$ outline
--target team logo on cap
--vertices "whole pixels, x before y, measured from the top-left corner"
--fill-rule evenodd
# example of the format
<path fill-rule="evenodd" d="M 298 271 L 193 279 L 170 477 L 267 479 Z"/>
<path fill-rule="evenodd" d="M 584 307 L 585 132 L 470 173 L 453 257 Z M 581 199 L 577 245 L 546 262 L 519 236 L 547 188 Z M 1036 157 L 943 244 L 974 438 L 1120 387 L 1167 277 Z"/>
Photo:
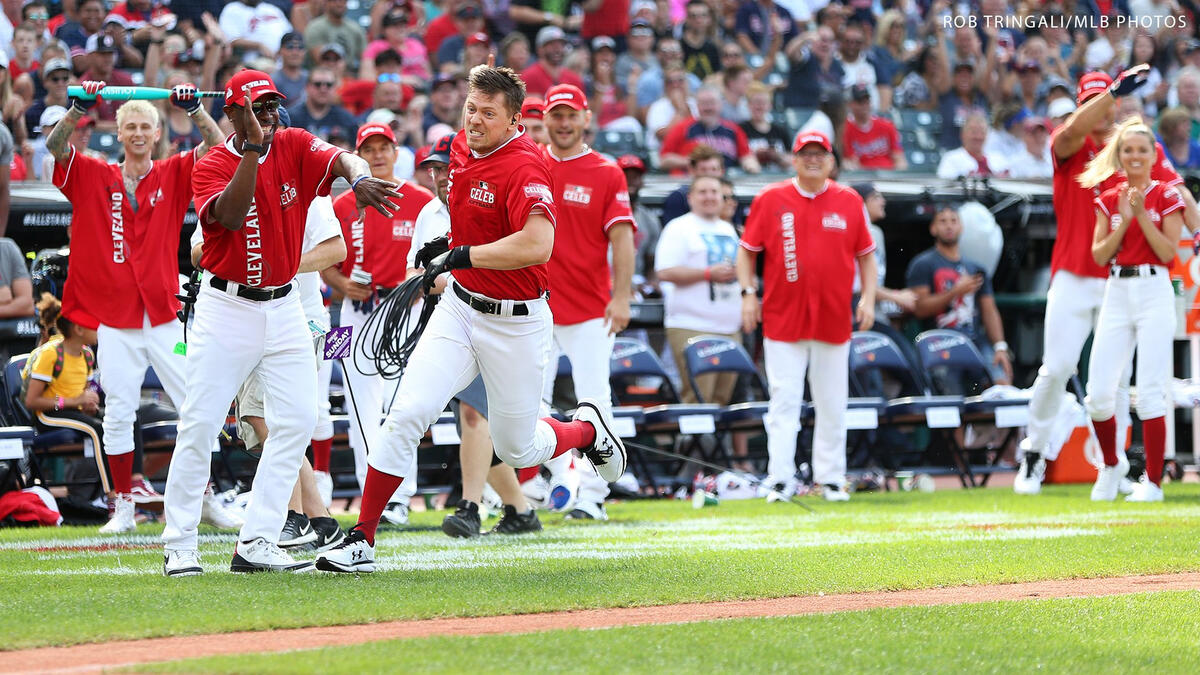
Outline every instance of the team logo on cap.
<path fill-rule="evenodd" d="M 563 197 L 564 202 L 577 204 L 585 206 L 590 204 L 592 193 L 592 189 L 586 186 L 567 184 L 564 190 Z"/>
<path fill-rule="evenodd" d="M 562 100 L 569 100 L 573 101 L 575 99 L 574 94 L 568 91 L 569 92 L 563 92 L 557 93 L 549 97 L 548 103 L 551 103 Z"/>

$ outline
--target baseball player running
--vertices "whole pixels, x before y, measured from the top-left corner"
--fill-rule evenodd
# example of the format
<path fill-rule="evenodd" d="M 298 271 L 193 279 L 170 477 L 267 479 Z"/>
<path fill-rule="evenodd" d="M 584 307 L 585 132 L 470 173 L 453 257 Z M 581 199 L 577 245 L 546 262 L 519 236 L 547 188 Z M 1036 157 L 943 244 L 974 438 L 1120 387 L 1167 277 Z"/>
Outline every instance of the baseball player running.
<path fill-rule="evenodd" d="M 1092 259 L 1091 246 L 1096 223 L 1094 199 L 1118 181 L 1115 175 L 1087 188 L 1077 181 L 1086 166 L 1108 142 L 1116 115 L 1116 99 L 1134 92 L 1144 80 L 1147 67 L 1141 66 L 1123 72 L 1115 82 L 1104 72 L 1087 73 L 1079 79 L 1077 93 L 1078 109 L 1050 136 L 1054 167 L 1053 202 L 1058 229 L 1051 260 L 1052 280 L 1047 294 L 1043 361 L 1031 391 L 1026 452 L 1013 487 L 1018 494 L 1039 494 L 1047 461 L 1056 460 L 1059 449 L 1049 443 L 1052 426 L 1060 408 L 1066 383 L 1076 368 L 1084 342 L 1092 330 L 1103 298 L 1109 270 Z M 1124 373 L 1113 409 L 1118 417 L 1119 437 L 1123 438 L 1129 425 L 1128 387 L 1130 363 L 1127 359 L 1121 366 Z M 1150 178 L 1170 187 L 1183 182 L 1159 147 Z M 1115 362 L 1104 363 L 1110 369 Z"/>
<path fill-rule="evenodd" d="M 816 414 L 813 455 L 814 483 L 824 485 L 823 496 L 827 501 L 847 501 L 850 495 L 844 490 L 846 461 L 845 451 L 849 345 L 852 323 L 850 313 L 856 259 L 861 272 L 862 288 L 854 319 L 863 331 L 873 326 L 877 278 L 874 245 L 868 229 L 869 216 L 858 193 L 829 179 L 834 164 L 830 140 L 819 131 L 800 133 L 793 145 L 793 163 L 797 176 L 791 180 L 770 185 L 752 201 L 736 264 L 743 300 L 743 331 L 752 333 L 761 320 L 763 327 L 766 373 L 770 388 L 770 404 L 764 420 L 768 436 L 768 486 L 785 495 L 795 491 L 796 445 L 806 369 Z M 763 298 L 760 306 L 754 279 L 758 254 L 764 254 Z"/>
<path fill-rule="evenodd" d="M 471 70 L 462 130 L 453 142 L 448 200 L 452 226 L 450 240 L 435 240 L 418 252 L 415 263 L 424 268 L 427 289 L 442 272 L 453 271 L 453 277 L 414 352 L 382 431 L 379 447 L 372 450 L 359 522 L 339 546 L 317 557 L 317 569 L 340 572 L 374 572 L 375 532 L 386 501 L 403 481 L 419 441 L 454 395 L 481 374 L 489 395 L 489 421 L 496 453 L 506 462 L 519 468 L 538 465 L 580 447 L 605 481 L 614 481 L 623 474 L 627 460 L 623 443 L 612 430 L 611 416 L 599 401 L 582 400 L 570 423 L 540 417 L 544 370 L 551 367 L 552 319 L 546 300 L 548 282 L 546 264 L 552 253 L 557 212 L 550 188 L 551 180 L 542 152 L 519 124 L 525 85 L 511 69 L 478 66 Z"/>
<path fill-rule="evenodd" d="M 166 506 L 164 574 L 172 577 L 202 573 L 196 544 L 200 499 L 208 474 L 208 444 L 216 436 L 241 383 L 257 368 L 264 387 L 266 424 L 270 431 L 260 458 L 245 519 L 230 566 L 235 573 L 271 570 L 304 571 L 310 564 L 297 562 L 277 547 L 302 455 L 316 423 L 317 370 L 312 340 L 293 281 L 298 269 L 308 207 L 316 196 L 328 194 L 334 175 L 347 179 L 361 207 L 372 206 L 390 217 L 400 196 L 392 183 L 371 177 L 367 163 L 298 128 L 277 129 L 279 105 L 283 99 L 269 76 L 261 71 L 247 70 L 235 74 L 226 85 L 224 110 L 236 133 L 195 167 L 193 186 L 199 222 L 204 231 L 204 250 L 201 263 L 207 274 L 197 301 L 186 364 L 187 394 L 181 413 L 178 440 L 169 471 Z"/>
<path fill-rule="evenodd" d="M 591 398 L 611 408 L 610 359 L 615 336 L 629 324 L 635 249 L 633 238 L 635 229 L 623 170 L 588 147 L 582 139 L 592 117 L 584 92 L 572 85 L 560 83 L 546 92 L 544 122 L 550 141 L 545 151 L 558 213 L 554 254 L 549 262 L 550 306 L 554 319 L 554 353 L 550 363 L 557 365 L 559 354 L 565 354 L 571 364 L 576 401 Z M 571 456 L 565 455 L 547 464 L 552 473 L 550 503 L 555 510 L 570 511 L 574 517 L 605 519 L 603 503 L 609 492 L 608 486 L 586 471 L 583 477 L 570 477 Z M 550 403 L 557 367 L 547 368 L 544 397 Z M 577 480 L 582 482 L 577 507 L 574 493 Z M 609 262 L 610 245 L 612 252 L 611 274 Z"/>
<path fill-rule="evenodd" d="M 1166 382 L 1170 366 L 1171 346 L 1175 328 L 1174 295 L 1167 266 L 1174 258 L 1183 223 L 1181 214 L 1185 206 L 1179 190 L 1150 178 L 1156 159 L 1154 132 L 1136 116 L 1118 126 L 1113 140 L 1089 163 L 1078 179 L 1082 187 L 1095 187 L 1114 175 L 1117 170 L 1124 170 L 1126 178 L 1102 193 L 1095 201 L 1096 210 L 1092 254 L 1097 265 L 1112 264 L 1098 318 L 1089 372 L 1087 407 L 1094 424 L 1104 461 L 1090 496 L 1095 501 L 1112 501 L 1129 467 L 1117 454 L 1118 435 L 1115 414 L 1121 372 L 1111 365 L 1128 362 L 1137 347 L 1138 415 L 1142 423 L 1147 471 L 1126 501 L 1162 501 L 1161 479 L 1166 445 Z"/>
<path fill-rule="evenodd" d="M 339 266 L 323 271 L 325 282 L 344 296 L 341 312 L 341 326 L 352 326 L 355 336 L 376 305 L 404 281 L 407 269 L 405 263 L 409 253 L 416 217 L 423 207 L 433 199 L 433 194 L 415 183 L 394 177 L 397 148 L 394 133 L 388 125 L 365 124 L 357 132 L 356 151 L 369 165 L 374 177 L 399 185 L 398 190 L 404 197 L 393 215 L 386 217 L 370 211 L 360 220 L 355 196 L 347 191 L 334 200 L 334 208 L 349 253 Z M 353 357 L 343 360 L 348 386 L 346 390 L 350 407 L 350 444 L 354 454 L 359 488 L 365 484 L 367 450 L 376 446 L 380 421 L 386 413 L 385 380 L 378 374 L 368 375 L 360 370 L 361 363 Z M 408 501 L 413 493 L 406 484 L 390 502 L 389 521 L 395 524 L 406 524 Z"/>
<path fill-rule="evenodd" d="M 170 399 L 179 407 L 185 392 L 183 359 L 174 353 L 183 333 L 175 315 L 180 306 L 175 296 L 179 288 L 177 252 L 183 219 L 192 198 L 191 173 L 198 160 L 224 140 L 224 135 L 200 104 L 194 85 L 186 84 L 173 88 L 170 101 L 188 112 L 205 140 L 196 148 L 159 161 L 151 158 L 161 134 L 159 111 L 147 101 L 129 101 L 117 111 L 118 136 L 126 161 L 114 165 L 78 152 L 67 142 L 73 130 L 97 100 L 73 99 L 67 115 L 53 128 L 45 144 L 55 160 L 53 182 L 72 204 L 71 249 L 68 277 L 64 290 L 63 314 L 72 322 L 97 331 L 99 381 L 106 394 L 103 443 L 113 481 L 114 513 L 101 532 L 118 533 L 135 530 L 131 477 L 134 445 L 133 429 L 146 367 L 152 365 Z M 87 81 L 81 86 L 92 95 L 104 88 L 105 82 Z M 143 480 L 139 492 L 158 498 Z"/>

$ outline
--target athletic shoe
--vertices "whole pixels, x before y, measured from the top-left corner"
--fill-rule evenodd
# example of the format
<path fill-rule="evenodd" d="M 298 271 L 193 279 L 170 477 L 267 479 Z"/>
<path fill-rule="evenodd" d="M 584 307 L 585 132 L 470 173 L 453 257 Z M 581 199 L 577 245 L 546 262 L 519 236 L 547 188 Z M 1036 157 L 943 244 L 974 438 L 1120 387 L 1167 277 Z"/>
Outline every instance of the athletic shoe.
<path fill-rule="evenodd" d="M 1143 476 L 1142 480 L 1134 484 L 1134 488 L 1131 494 L 1126 497 L 1125 502 L 1163 502 L 1163 492 L 1162 487 L 1151 482 Z"/>
<path fill-rule="evenodd" d="M 521 484 L 522 491 L 526 499 L 534 509 L 548 509 L 550 505 L 549 498 L 550 488 L 549 484 L 544 477 L 539 474 L 533 478 Z"/>
<path fill-rule="evenodd" d="M 162 503 L 164 497 L 154 489 L 152 484 L 143 477 L 132 481 L 130 492 L 133 498 L 134 504 Z"/>
<path fill-rule="evenodd" d="M 409 504 L 400 502 L 390 502 L 380 516 L 382 520 L 392 525 L 402 526 L 408 524 L 409 520 Z"/>
<path fill-rule="evenodd" d="M 502 512 L 504 507 L 503 500 L 495 490 L 489 483 L 485 483 L 482 490 L 481 499 L 483 509 L 487 512 L 489 518 L 494 513 Z"/>
<path fill-rule="evenodd" d="M 1133 493 L 1137 483 L 1126 476 L 1121 479 L 1118 489 L 1118 493 L 1124 495 L 1129 495 Z"/>
<path fill-rule="evenodd" d="M 278 543 L 280 548 L 293 548 L 303 546 L 317 540 L 318 536 L 312 527 L 308 518 L 303 514 L 289 510 Z"/>
<path fill-rule="evenodd" d="M 308 519 L 318 538 L 308 546 L 313 550 L 320 552 L 328 550 L 339 544 L 344 539 L 345 535 L 338 522 L 333 517 L 315 517 Z"/>
<path fill-rule="evenodd" d="M 608 516 L 603 505 L 599 503 L 579 502 L 572 511 L 565 516 L 565 520 L 589 520 L 608 521 Z"/>
<path fill-rule="evenodd" d="M 205 493 L 202 502 L 201 522 L 205 523 L 219 529 L 232 530 L 240 529 L 244 525 L 244 520 L 239 514 L 227 507 L 221 496 L 215 494 L 210 487 Z"/>
<path fill-rule="evenodd" d="M 466 500 L 460 500 L 456 505 L 455 513 L 445 516 L 442 525 L 442 529 L 445 534 L 455 538 L 472 538 L 480 536 L 481 520 L 478 504 Z"/>
<path fill-rule="evenodd" d="M 1013 489 L 1016 494 L 1025 495 L 1039 495 L 1044 478 L 1046 463 L 1044 458 L 1038 453 L 1027 453 L 1020 463 L 1017 475 L 1014 480 Z"/>
<path fill-rule="evenodd" d="M 846 502 L 850 500 L 850 494 L 841 486 L 830 484 L 823 485 L 822 495 L 825 501 L 834 502 Z"/>
<path fill-rule="evenodd" d="M 98 530 L 102 534 L 118 534 L 136 531 L 134 499 L 129 494 L 117 494 L 113 502 L 113 512 L 109 521 Z"/>
<path fill-rule="evenodd" d="M 345 535 L 341 542 L 329 550 L 317 556 L 315 563 L 316 569 L 329 572 L 352 573 L 370 573 L 376 570 L 374 558 L 374 546 L 368 543 L 364 533 L 356 526 Z"/>
<path fill-rule="evenodd" d="M 330 473 L 323 471 L 314 471 L 314 476 L 317 489 L 322 501 L 326 508 L 330 506 L 332 499 L 333 482 Z"/>
<path fill-rule="evenodd" d="M 579 494 L 580 482 L 580 476 L 578 470 L 573 466 L 557 475 L 552 475 L 549 484 L 550 490 L 548 500 L 549 510 L 557 512 L 567 512 L 572 510 Z"/>
<path fill-rule="evenodd" d="M 503 508 L 503 514 L 499 522 L 486 534 L 501 534 L 514 535 L 541 531 L 543 526 L 532 508 L 525 514 L 517 513 L 515 507 L 506 504 Z"/>
<path fill-rule="evenodd" d="M 263 538 L 259 537 L 247 542 L 238 542 L 235 547 L 235 553 L 232 559 L 230 567 L 231 572 L 240 573 L 250 573 L 266 571 L 307 572 L 312 570 L 313 563 L 306 561 L 296 561 L 274 543 L 270 542 Z"/>
<path fill-rule="evenodd" d="M 1100 469 L 1091 493 L 1091 501 L 1114 501 L 1117 495 L 1121 479 L 1125 477 L 1129 470 L 1128 460 L 1124 461 L 1119 457 L 1119 463 L 1115 466 L 1105 466 Z"/>
<path fill-rule="evenodd" d="M 572 417 L 573 421 L 585 421 L 595 428 L 595 441 L 589 447 L 579 449 L 591 463 L 600 477 L 608 483 L 616 482 L 625 472 L 627 457 L 625 447 L 618 434 L 613 431 L 613 422 L 612 417 L 606 406 L 602 407 L 596 399 L 582 399 Z"/>
<path fill-rule="evenodd" d="M 203 573 L 203 569 L 200 563 L 200 557 L 197 550 L 168 550 L 164 555 L 163 572 L 165 576 L 172 577 L 195 576 Z"/>

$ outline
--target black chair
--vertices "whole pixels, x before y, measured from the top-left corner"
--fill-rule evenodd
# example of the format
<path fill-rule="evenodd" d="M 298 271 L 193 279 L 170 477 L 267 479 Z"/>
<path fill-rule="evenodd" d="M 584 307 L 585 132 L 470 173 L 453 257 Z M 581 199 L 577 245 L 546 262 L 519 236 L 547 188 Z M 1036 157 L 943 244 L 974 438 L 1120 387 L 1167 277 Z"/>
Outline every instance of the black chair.
<path fill-rule="evenodd" d="M 641 135 L 637 133 L 625 131 L 600 131 L 596 133 L 593 147 L 598 152 L 617 157 L 628 154 L 642 156 L 646 154 Z"/>
<path fill-rule="evenodd" d="M 31 430 L 33 455 L 36 471 L 45 483 L 48 479 L 42 469 L 42 460 L 57 456 L 82 453 L 84 439 L 88 437 L 82 432 L 64 428 L 49 430 L 41 430 L 37 428 L 33 415 L 29 412 L 21 398 L 22 372 L 30 354 L 25 354 L 11 357 L 3 372 L 5 392 L 3 404 L 5 419 L 9 425 L 26 427 Z M 94 448 L 95 456 L 100 457 L 103 452 L 103 448 Z M 54 482 L 50 484 L 70 484 Z"/>

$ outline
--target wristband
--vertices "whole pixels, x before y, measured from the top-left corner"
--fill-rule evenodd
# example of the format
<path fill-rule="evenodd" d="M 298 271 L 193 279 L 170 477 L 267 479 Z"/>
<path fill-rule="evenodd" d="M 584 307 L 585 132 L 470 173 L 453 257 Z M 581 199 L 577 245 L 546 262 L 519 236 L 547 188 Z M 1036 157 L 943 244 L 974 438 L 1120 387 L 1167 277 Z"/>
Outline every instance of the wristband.
<path fill-rule="evenodd" d="M 359 183 L 363 180 L 369 177 L 365 175 L 354 180 L 351 184 L 351 190 L 354 191 Z"/>
<path fill-rule="evenodd" d="M 63 410 L 65 403 L 63 396 L 55 396 L 55 406 L 54 408 L 56 411 Z"/>
<path fill-rule="evenodd" d="M 741 288 L 741 293 L 742 297 L 757 297 L 757 288 L 753 286 L 745 286 Z"/>
<path fill-rule="evenodd" d="M 244 141 L 242 149 L 243 154 L 250 152 L 255 152 L 261 156 L 261 155 L 265 154 L 265 149 L 262 145 L 245 142 Z"/>
<path fill-rule="evenodd" d="M 1003 340 L 996 342 L 993 346 L 994 351 L 998 352 L 1002 351 L 1007 352 L 1009 351 L 1009 347 L 1007 342 Z"/>
<path fill-rule="evenodd" d="M 710 281 L 711 283 L 712 277 L 712 273 L 711 268 L 706 268 L 704 271 L 704 280 L 706 281 Z"/>

